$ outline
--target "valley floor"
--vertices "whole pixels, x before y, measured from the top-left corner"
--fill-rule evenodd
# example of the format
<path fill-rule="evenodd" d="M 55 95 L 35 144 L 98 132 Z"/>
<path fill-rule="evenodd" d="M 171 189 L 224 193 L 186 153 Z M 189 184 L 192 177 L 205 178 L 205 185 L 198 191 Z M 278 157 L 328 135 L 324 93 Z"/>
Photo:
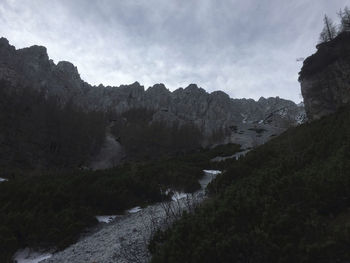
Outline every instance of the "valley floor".
<path fill-rule="evenodd" d="M 117 219 L 96 232 L 82 239 L 61 252 L 55 253 L 52 257 L 40 262 L 45 263 L 91 263 L 95 262 L 104 263 L 112 263 L 116 262 L 120 263 L 135 262 L 149 262 L 150 256 L 147 247 L 148 241 L 157 229 L 167 226 L 176 216 L 172 213 L 179 214 L 185 209 L 187 210 L 205 199 L 205 188 L 210 181 L 215 178 L 217 172 L 205 171 L 205 176 L 200 180 L 201 188 L 202 189 L 190 195 L 178 195 L 180 199 L 173 198 L 171 202 L 159 203 L 147 207 L 135 213 L 130 213 Z"/>

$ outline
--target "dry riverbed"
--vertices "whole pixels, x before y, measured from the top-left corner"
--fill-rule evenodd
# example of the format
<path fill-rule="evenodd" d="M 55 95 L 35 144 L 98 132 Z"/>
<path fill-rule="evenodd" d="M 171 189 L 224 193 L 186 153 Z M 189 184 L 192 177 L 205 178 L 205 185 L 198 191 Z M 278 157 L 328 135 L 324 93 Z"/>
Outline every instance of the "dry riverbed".
<path fill-rule="evenodd" d="M 142 209 L 138 207 L 128 210 L 126 214 L 121 216 L 98 216 L 101 227 L 96 228 L 96 231 L 82 238 L 76 243 L 70 246 L 64 250 L 53 254 L 47 253 L 39 253 L 35 252 L 38 260 L 29 253 L 27 259 L 23 258 L 15 258 L 20 263 L 35 263 L 39 262 L 44 263 L 109 263 L 149 262 L 150 256 L 147 247 L 148 242 L 152 235 L 159 228 L 163 228 L 168 226 L 179 217 L 182 211 L 194 209 L 205 197 L 205 189 L 208 184 L 221 171 L 204 170 L 204 175 L 200 182 L 202 189 L 192 194 L 174 193 L 172 201 L 154 204 Z M 30 258 L 32 261 L 25 261 Z M 45 254 L 45 258 L 41 257 Z"/>

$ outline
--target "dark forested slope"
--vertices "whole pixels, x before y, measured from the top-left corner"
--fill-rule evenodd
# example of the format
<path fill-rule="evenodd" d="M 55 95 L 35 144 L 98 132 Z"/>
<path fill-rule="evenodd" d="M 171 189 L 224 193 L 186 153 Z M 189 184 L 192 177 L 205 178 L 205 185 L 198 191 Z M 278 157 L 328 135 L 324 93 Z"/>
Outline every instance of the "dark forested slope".
<path fill-rule="evenodd" d="M 39 92 L 29 87 L 19 89 L 13 86 L 8 82 L 4 81 L 0 81 L 0 121 L 1 125 L 0 134 L 0 176 L 10 176 L 10 170 L 18 169 L 51 168 L 71 168 L 81 166 L 88 162 L 89 158 L 99 150 L 104 140 L 105 136 L 106 119 L 104 113 L 92 111 L 86 112 L 77 107 L 71 103 L 61 105 L 58 97 L 48 97 L 43 92 Z"/>
<path fill-rule="evenodd" d="M 350 257 L 350 110 L 347 106 L 331 116 L 289 130 L 280 136 L 250 152 L 245 158 L 232 162 L 227 171 L 211 184 L 210 191 L 215 197 L 203 206 L 193 215 L 186 215 L 169 230 L 156 236 L 150 246 L 153 253 L 153 262 L 326 262 L 348 262 Z"/>

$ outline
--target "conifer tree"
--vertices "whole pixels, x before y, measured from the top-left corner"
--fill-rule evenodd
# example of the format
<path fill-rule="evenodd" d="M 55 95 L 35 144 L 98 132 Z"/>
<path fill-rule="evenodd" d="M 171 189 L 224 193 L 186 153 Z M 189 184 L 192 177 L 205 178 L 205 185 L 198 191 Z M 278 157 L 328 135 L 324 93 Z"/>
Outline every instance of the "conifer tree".
<path fill-rule="evenodd" d="M 345 7 L 344 10 L 340 10 L 340 12 L 338 14 L 339 17 L 341 22 L 340 26 L 340 30 L 341 32 L 350 31 L 350 9 L 347 7 Z"/>
<path fill-rule="evenodd" d="M 330 41 L 336 37 L 337 35 L 337 31 L 336 27 L 331 19 L 326 15 L 324 17 L 324 27 L 320 35 L 320 43 L 322 43 Z"/>

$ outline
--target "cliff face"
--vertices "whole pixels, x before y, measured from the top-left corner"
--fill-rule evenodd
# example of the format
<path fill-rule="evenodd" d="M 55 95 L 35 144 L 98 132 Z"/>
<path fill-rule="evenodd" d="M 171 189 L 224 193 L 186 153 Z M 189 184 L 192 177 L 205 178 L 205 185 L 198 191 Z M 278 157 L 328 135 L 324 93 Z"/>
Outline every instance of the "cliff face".
<path fill-rule="evenodd" d="M 221 129 L 230 129 L 242 125 L 247 129 L 251 126 L 262 126 L 277 128 L 280 132 L 290 126 L 299 124 L 304 118 L 304 109 L 292 102 L 278 98 L 261 98 L 258 102 L 251 99 L 233 99 L 223 92 L 219 91 L 209 93 L 193 84 L 185 88 L 180 88 L 171 92 L 162 84 L 157 84 L 145 90 L 143 86 L 136 82 L 130 85 L 122 85 L 118 87 L 92 86 L 82 80 L 76 67 L 69 62 L 60 62 L 56 65 L 49 58 L 45 47 L 35 46 L 17 50 L 4 38 L 0 38 L 0 79 L 4 79 L 10 82 L 16 87 L 24 87 L 29 86 L 52 96 L 56 96 L 63 104 L 71 100 L 86 111 L 95 110 L 105 111 L 110 110 L 120 113 L 137 108 L 146 108 L 154 110 L 153 121 L 161 120 L 167 122 L 174 122 L 183 123 L 190 122 L 196 124 L 207 137 Z"/>
<path fill-rule="evenodd" d="M 313 120 L 334 112 L 339 108 L 350 102 L 350 32 L 344 32 L 330 42 L 324 43 L 317 46 L 317 52 L 305 60 L 300 75 L 299 80 L 301 84 L 301 89 L 304 100 L 305 108 L 308 119 Z"/>

